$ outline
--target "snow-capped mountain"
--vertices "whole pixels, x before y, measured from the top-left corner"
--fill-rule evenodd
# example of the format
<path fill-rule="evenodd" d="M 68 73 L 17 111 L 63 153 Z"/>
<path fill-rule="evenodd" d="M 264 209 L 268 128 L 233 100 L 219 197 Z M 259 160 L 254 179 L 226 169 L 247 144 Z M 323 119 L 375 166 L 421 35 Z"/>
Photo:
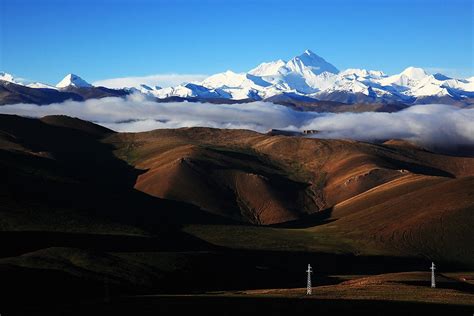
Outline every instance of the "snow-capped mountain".
<path fill-rule="evenodd" d="M 309 71 L 316 75 L 326 72 L 337 74 L 339 71 L 336 67 L 329 63 L 321 57 L 309 50 L 306 50 L 303 54 L 297 56 L 286 62 L 282 60 L 278 60 L 273 62 L 265 62 L 248 72 L 250 74 L 261 77 L 270 76 L 275 76 L 287 74 L 291 72 L 298 73 L 302 75 Z"/>
<path fill-rule="evenodd" d="M 210 98 L 214 99 L 219 98 L 223 98 L 230 99 L 232 95 L 219 89 L 210 89 L 202 85 L 188 83 L 188 84 L 171 87 L 164 88 L 157 90 L 151 92 L 152 95 L 159 98 L 164 98 L 174 96 L 185 98 L 191 97 L 194 98 L 199 98 L 208 99 Z"/>
<path fill-rule="evenodd" d="M 302 54 L 293 58 L 286 63 L 286 67 L 292 71 L 298 73 L 303 74 L 308 71 L 310 71 L 315 74 L 320 74 L 324 72 L 334 73 L 338 73 L 339 71 L 336 67 L 326 61 L 321 57 L 309 50 L 304 50 L 306 51 Z"/>
<path fill-rule="evenodd" d="M 108 97 L 124 97 L 130 92 L 120 89 L 116 90 L 103 87 L 94 87 L 79 77 L 71 74 L 67 76 L 59 83 L 57 87 L 38 82 L 34 82 L 24 79 L 18 79 L 11 75 L 3 72 L 0 75 L 0 105 L 24 103 L 30 103 L 40 105 L 44 105 L 63 102 L 67 100 L 78 101 Z"/>
<path fill-rule="evenodd" d="M 149 85 L 143 84 L 139 84 L 139 85 L 132 87 L 124 87 L 124 89 L 129 91 L 133 93 L 135 92 L 139 92 L 145 94 L 150 94 L 157 90 L 163 89 L 159 86 L 151 87 Z"/>
<path fill-rule="evenodd" d="M 316 99 L 351 103 L 358 102 L 366 103 L 377 102 L 400 102 L 409 104 L 428 96 L 448 96 L 456 99 L 471 98 L 474 90 L 471 79 L 453 79 L 439 74 L 429 75 L 423 68 L 409 67 L 399 74 L 388 76 L 383 71 L 359 69 L 347 69 L 341 72 L 333 65 L 310 50 L 306 50 L 303 54 L 297 56 L 287 61 L 279 60 L 262 63 L 246 73 L 236 73 L 229 70 L 225 72 L 213 75 L 200 82 L 194 82 L 192 86 L 184 85 L 149 92 L 160 99 L 174 96 L 185 97 L 204 97 L 229 98 L 234 100 L 253 99 L 257 100 L 269 98 L 281 94 L 301 95 Z"/>
<path fill-rule="evenodd" d="M 357 103 L 402 104 L 407 105 L 432 102 L 453 103 L 461 105 L 474 105 L 474 77 L 463 79 L 454 79 L 441 74 L 430 74 L 422 68 L 408 67 L 400 73 L 390 76 L 381 71 L 352 68 L 340 71 L 333 65 L 310 50 L 306 50 L 302 54 L 285 61 L 281 59 L 269 62 L 264 62 L 245 73 L 236 73 L 230 70 L 210 76 L 202 81 L 185 83 L 172 87 L 151 87 L 145 84 L 119 89 L 109 89 L 102 87 L 95 87 L 76 75 L 70 73 L 54 87 L 37 82 L 29 83 L 16 79 L 11 75 L 0 71 L 0 82 L 7 82 L 31 88 L 54 89 L 78 93 L 83 90 L 96 89 L 95 93 L 85 94 L 81 97 L 120 95 L 132 93 L 140 93 L 161 99 L 174 98 L 207 100 L 214 99 L 226 99 L 237 102 L 267 99 L 271 100 L 285 99 L 293 99 L 299 102 L 332 101 L 352 104 Z"/>
<path fill-rule="evenodd" d="M 14 77 L 10 74 L 5 72 L 0 72 L 0 80 L 1 80 L 12 83 L 17 83 L 18 85 L 18 83 Z"/>
<path fill-rule="evenodd" d="M 65 88 L 69 87 L 80 88 L 88 88 L 93 86 L 78 76 L 74 74 L 68 74 L 55 86 L 58 88 Z"/>
<path fill-rule="evenodd" d="M 15 78 L 14 76 L 8 73 L 4 72 L 0 72 L 0 81 L 8 82 L 11 83 L 32 88 L 42 88 L 51 89 L 55 89 L 57 88 L 50 85 L 38 82 L 32 82 L 27 80 Z"/>

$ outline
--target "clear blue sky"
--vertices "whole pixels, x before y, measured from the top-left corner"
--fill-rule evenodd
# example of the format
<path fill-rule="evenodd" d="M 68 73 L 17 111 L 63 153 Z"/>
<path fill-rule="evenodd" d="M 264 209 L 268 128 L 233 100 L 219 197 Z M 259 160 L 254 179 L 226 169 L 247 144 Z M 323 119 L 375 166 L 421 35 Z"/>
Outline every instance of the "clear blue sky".
<path fill-rule="evenodd" d="M 390 74 L 399 72 L 409 65 L 445 69 L 450 75 L 473 76 L 473 0 L 396 0 L 277 1 L 171 0 L 167 1 L 123 0 L 82 1 L 52 0 L 0 0 L 0 69 L 18 76 L 56 84 L 67 72 L 77 73 L 90 82 L 100 79 L 168 73 L 209 74 L 227 70 L 246 71 L 264 61 L 290 58 L 309 48 L 342 70 L 351 67 L 383 70 Z"/>

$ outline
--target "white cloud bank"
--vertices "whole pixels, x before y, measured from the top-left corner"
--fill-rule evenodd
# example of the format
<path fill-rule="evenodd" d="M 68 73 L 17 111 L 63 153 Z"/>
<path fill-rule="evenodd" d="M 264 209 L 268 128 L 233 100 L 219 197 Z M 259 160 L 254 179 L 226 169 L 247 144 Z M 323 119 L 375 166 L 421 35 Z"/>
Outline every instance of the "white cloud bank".
<path fill-rule="evenodd" d="M 39 106 L 31 104 L 20 104 L 0 106 L 0 113 L 36 117 L 61 114 L 92 121 L 117 131 L 137 132 L 161 128 L 172 128 L 201 126 L 221 128 L 239 128 L 265 132 L 271 128 L 296 130 L 313 129 L 321 131 L 315 137 L 326 138 L 346 138 L 367 141 L 390 139 L 405 139 L 427 147 L 448 147 L 460 145 L 474 145 L 474 109 L 463 109 L 446 105 L 417 105 L 396 113 L 378 113 L 374 112 L 356 113 L 331 113 L 297 112 L 286 107 L 265 102 L 255 102 L 243 104 L 175 103 L 158 103 L 141 95 L 136 94 L 123 99 L 117 98 L 92 99 L 84 102 L 69 101 L 45 106 Z"/>
<path fill-rule="evenodd" d="M 117 89 L 127 87 L 133 87 L 138 86 L 141 84 L 145 84 L 151 87 L 159 86 L 163 88 L 172 86 L 176 86 L 182 84 L 182 83 L 197 82 L 201 81 L 208 77 L 208 75 L 200 74 L 156 74 L 158 75 L 153 75 L 137 77 L 127 77 L 106 79 L 93 82 L 93 86 L 102 86 Z"/>

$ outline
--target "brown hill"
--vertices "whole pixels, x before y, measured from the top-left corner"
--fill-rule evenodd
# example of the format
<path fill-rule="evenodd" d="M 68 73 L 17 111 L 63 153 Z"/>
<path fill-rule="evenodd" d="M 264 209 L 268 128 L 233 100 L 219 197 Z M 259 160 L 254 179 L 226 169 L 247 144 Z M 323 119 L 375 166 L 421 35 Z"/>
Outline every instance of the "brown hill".
<path fill-rule="evenodd" d="M 113 153 L 114 147 L 100 140 L 113 132 L 89 122 L 62 116 L 51 116 L 38 120 L 9 115 L 0 115 L 0 171 L 3 179 L 0 183 L 0 228 L 7 230 L 37 230 L 71 232 L 115 233 L 121 231 L 128 233 L 144 233 L 144 230 L 158 231 L 162 228 L 166 231 L 173 231 L 178 223 L 202 219 L 214 221 L 211 216 L 190 205 L 157 199 L 133 189 L 137 177 L 141 172 L 121 161 Z M 173 215 L 156 211 L 173 209 Z M 137 208 L 133 213 L 129 210 Z"/>
<path fill-rule="evenodd" d="M 411 146 L 400 146 L 389 143 L 380 145 L 344 140 L 327 140 L 280 136 L 270 136 L 243 130 L 222 130 L 206 128 L 188 128 L 175 130 L 157 130 L 145 133 L 112 135 L 105 140 L 118 147 L 117 155 L 145 172 L 137 178 L 135 188 L 154 196 L 189 202 L 202 208 L 232 218 L 259 224 L 272 224 L 297 219 L 327 208 L 378 186 L 409 175 L 423 175 L 427 177 L 442 177 L 446 179 L 474 175 L 474 159 L 470 158 L 439 155 Z"/>
<path fill-rule="evenodd" d="M 474 266 L 474 259 L 471 255 L 474 250 L 474 237 L 470 232 L 474 219 L 474 177 L 464 177 L 457 179 L 419 175 L 407 175 L 374 188 L 338 204 L 333 207 L 331 217 L 334 221 L 328 224 L 324 229 L 335 229 L 348 238 L 362 240 L 371 247 L 388 250 L 389 252 L 404 255 L 415 253 L 435 261 L 440 260 L 458 262 L 467 262 Z"/>
<path fill-rule="evenodd" d="M 287 222 L 290 227 L 307 227 L 284 238 L 296 238 L 294 244 L 281 244 L 285 248 L 345 251 L 369 255 L 381 254 L 416 255 L 435 260 L 458 262 L 474 265 L 468 254 L 474 252 L 474 242 L 468 229 L 474 224 L 474 158 L 437 154 L 405 142 L 393 141 L 382 144 L 374 144 L 345 140 L 328 140 L 281 136 L 270 136 L 243 130 L 222 130 L 207 128 L 187 128 L 175 130 L 157 130 L 145 133 L 110 135 L 105 142 L 113 143 L 118 149 L 116 154 L 144 172 L 136 179 L 135 188 L 157 197 L 187 202 L 210 212 L 249 223 L 267 225 Z M 279 246 L 267 238 L 278 240 L 280 232 L 271 233 L 242 229 L 199 227 L 186 230 L 209 242 L 228 247 L 262 248 Z M 241 234 L 254 234 L 252 240 L 242 239 Z M 311 235 L 320 236 L 321 240 L 314 244 Z"/>
<path fill-rule="evenodd" d="M 441 269 L 473 269 L 474 241 L 470 230 L 474 223 L 474 158 L 438 154 L 401 142 L 374 144 L 344 140 L 328 140 L 266 135 L 244 130 L 223 130 L 207 128 L 188 128 L 137 133 L 117 133 L 82 120 L 59 116 L 32 119 L 0 114 L 0 243 L 0 274 L 8 291 L 6 301 L 27 306 L 35 299 L 50 306 L 48 299 L 73 300 L 84 296 L 102 298 L 105 286 L 118 295 L 134 293 L 160 293 L 268 288 L 296 288 L 303 283 L 301 272 L 308 262 L 317 263 L 320 285 L 333 282 L 332 274 L 368 274 L 420 270 L 426 270 L 433 259 Z M 44 282 L 55 290 L 44 290 Z"/>
<path fill-rule="evenodd" d="M 51 126 L 61 127 L 78 130 L 97 137 L 103 137 L 109 134 L 116 133 L 109 129 L 99 125 L 90 122 L 67 116 L 63 115 L 49 115 L 51 116 L 46 116 L 40 119 L 40 121 L 47 124 Z"/>

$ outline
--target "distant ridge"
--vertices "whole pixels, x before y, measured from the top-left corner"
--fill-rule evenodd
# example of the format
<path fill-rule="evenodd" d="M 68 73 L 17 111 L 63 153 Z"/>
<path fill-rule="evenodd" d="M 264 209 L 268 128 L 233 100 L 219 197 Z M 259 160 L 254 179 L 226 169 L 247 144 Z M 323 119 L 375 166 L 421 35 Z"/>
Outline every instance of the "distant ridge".
<path fill-rule="evenodd" d="M 460 79 L 451 78 L 440 73 L 430 74 L 422 68 L 408 67 L 400 73 L 389 76 L 382 71 L 351 68 L 341 71 L 330 62 L 308 49 L 287 61 L 280 60 L 264 62 L 246 73 L 236 73 L 230 70 L 212 75 L 200 82 L 190 82 L 171 87 L 151 86 L 141 83 L 133 87 L 125 87 L 111 90 L 106 93 L 86 93 L 85 90 L 97 88 L 75 74 L 68 74 L 54 87 L 37 82 L 26 84 L 5 72 L 0 72 L 0 81 L 5 88 L 5 83 L 20 85 L 38 89 L 47 89 L 73 92 L 80 88 L 82 97 L 89 98 L 122 95 L 133 93 L 140 93 L 164 101 L 180 98 L 184 100 L 205 101 L 229 100 L 222 103 L 247 102 L 262 100 L 278 100 L 278 96 L 285 95 L 286 100 L 290 98 L 293 105 L 300 104 L 304 98 L 309 103 L 331 101 L 346 104 L 375 104 L 406 105 L 437 103 L 453 104 L 459 106 L 474 106 L 474 78 Z M 18 98 L 6 99 L 0 94 L 0 104 L 10 104 Z"/>

